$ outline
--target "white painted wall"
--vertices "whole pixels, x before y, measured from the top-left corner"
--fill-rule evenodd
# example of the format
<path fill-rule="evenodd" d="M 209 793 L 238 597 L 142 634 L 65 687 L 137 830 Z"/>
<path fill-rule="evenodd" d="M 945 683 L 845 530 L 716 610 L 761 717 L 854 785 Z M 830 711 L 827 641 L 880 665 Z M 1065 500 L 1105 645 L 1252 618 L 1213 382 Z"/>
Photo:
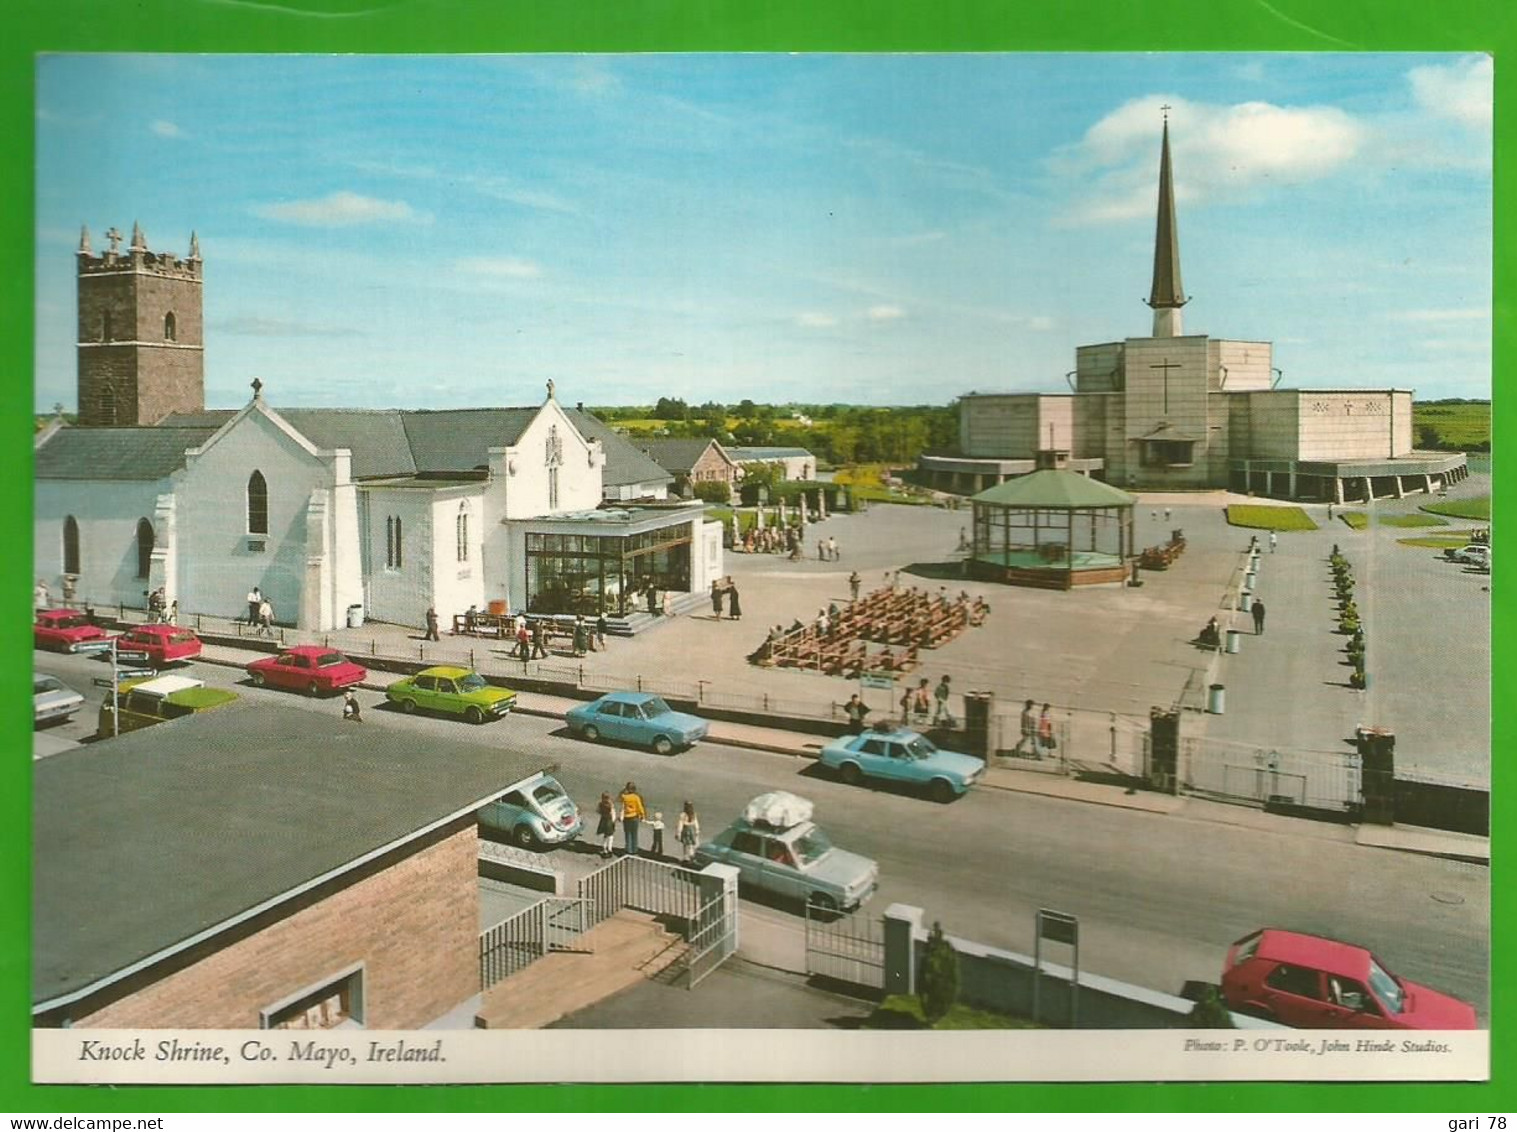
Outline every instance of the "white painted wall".
<path fill-rule="evenodd" d="M 88 600 L 101 607 L 117 603 L 139 608 L 145 606 L 143 591 L 149 589 L 148 579 L 137 577 L 137 528 L 139 519 L 154 521 L 159 496 L 174 489 L 171 479 L 152 481 L 117 481 L 37 480 L 34 491 L 34 577 L 30 580 L 45 579 L 54 600 L 61 598 L 63 566 L 63 523 L 71 513 L 79 524 L 80 575 L 76 590 L 76 601 Z"/>
<path fill-rule="evenodd" d="M 503 587 L 487 585 L 491 563 L 486 554 L 485 484 L 465 490 L 455 489 L 437 493 L 431 504 L 430 526 L 435 533 L 431 548 L 431 596 L 443 624 L 448 625 L 453 614 L 465 612 L 472 603 L 482 610 L 487 608 L 490 600 L 504 600 Z M 466 560 L 459 560 L 457 530 L 460 513 L 468 515 L 468 544 Z M 401 623 L 423 625 L 427 600 L 422 600 L 412 615 L 413 621 L 400 619 Z"/>
<path fill-rule="evenodd" d="M 403 625 L 423 626 L 424 612 L 431 600 L 435 562 L 434 525 L 434 491 L 405 485 L 364 485 L 359 491 L 364 500 L 362 524 L 367 565 L 365 619 Z M 397 569 L 387 565 L 388 518 L 399 517 L 401 524 L 401 564 Z M 440 603 L 437 610 L 444 620 L 455 611 Z M 467 600 L 458 611 L 468 607 Z"/>

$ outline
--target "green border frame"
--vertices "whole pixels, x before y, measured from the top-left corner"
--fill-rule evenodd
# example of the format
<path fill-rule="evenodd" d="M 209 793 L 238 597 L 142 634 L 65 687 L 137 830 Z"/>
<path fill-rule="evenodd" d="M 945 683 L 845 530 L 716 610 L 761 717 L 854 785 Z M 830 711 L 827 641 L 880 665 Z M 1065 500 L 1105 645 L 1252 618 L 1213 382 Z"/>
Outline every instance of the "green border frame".
<path fill-rule="evenodd" d="M 1517 114 L 1506 51 L 1517 43 L 1517 17 L 1491 0 L 1277 0 L 1272 4 L 1247 0 L 941 0 L 930 6 L 917 0 L 580 0 L 563 6 L 524 0 L 304 0 L 242 6 L 211 0 L 21 0 L 8 10 L 0 58 L 0 133 L 13 147 L 0 161 L 1 223 L 16 267 L 0 280 L 0 310 L 4 310 L 0 389 L 0 462 L 29 516 L 33 290 L 33 58 L 43 51 L 289 52 L 396 53 L 611 51 L 1486 51 L 1497 55 L 1495 201 L 1513 197 L 1512 155 Z M 0 871 L 0 944 L 0 1111 L 68 1112 L 584 1110 L 666 1112 L 706 1110 L 885 1111 L 992 1110 L 1103 1111 L 1510 1112 L 1517 1044 L 1505 1013 L 1515 954 L 1504 933 L 1516 899 L 1509 886 L 1492 883 L 1492 1082 L 1466 1085 L 1209 1084 L 741 1085 L 358 1087 L 37 1087 L 30 1085 L 28 932 L 29 862 L 30 736 L 23 667 L 12 662 L 0 676 L 2 733 L 16 738 L 0 761 L 0 847 L 11 867 Z M 1496 209 L 1495 375 L 1517 357 L 1510 318 L 1514 265 L 1510 210 Z M 4 567 L 4 656 L 30 655 L 23 604 L 30 599 L 30 557 L 12 553 Z M 1513 776 L 1493 741 L 1493 826 L 1503 839 L 1513 825 Z M 1504 602 L 1494 607 L 1493 687 L 1512 687 L 1511 618 Z M 1509 403 L 1496 397 L 1492 429 L 1505 436 Z M 1502 563 L 1493 577 L 1493 594 L 1505 592 L 1511 571 Z M 1503 462 L 1495 475 L 1500 495 L 1511 478 Z"/>

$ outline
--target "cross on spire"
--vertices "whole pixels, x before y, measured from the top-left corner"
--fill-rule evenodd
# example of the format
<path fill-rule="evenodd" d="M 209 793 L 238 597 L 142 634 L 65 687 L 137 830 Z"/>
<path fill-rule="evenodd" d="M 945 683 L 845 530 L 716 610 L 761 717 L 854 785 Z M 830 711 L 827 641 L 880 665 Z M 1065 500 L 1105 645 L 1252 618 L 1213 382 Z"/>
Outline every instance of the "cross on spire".
<path fill-rule="evenodd" d="M 252 380 L 251 385 L 255 400 L 261 400 L 261 392 L 263 384 L 259 378 L 256 377 Z"/>
<path fill-rule="evenodd" d="M 1168 112 L 1173 108 L 1169 104 L 1165 104 L 1160 107 L 1163 116 L 1163 120 L 1167 125 L 1167 118 Z"/>

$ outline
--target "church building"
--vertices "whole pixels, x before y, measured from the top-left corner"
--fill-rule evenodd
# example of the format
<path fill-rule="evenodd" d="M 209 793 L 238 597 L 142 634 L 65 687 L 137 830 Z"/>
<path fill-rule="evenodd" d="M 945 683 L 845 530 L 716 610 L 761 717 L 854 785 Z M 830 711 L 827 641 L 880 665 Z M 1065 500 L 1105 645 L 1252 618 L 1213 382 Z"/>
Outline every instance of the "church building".
<path fill-rule="evenodd" d="M 926 484 L 969 495 L 1033 471 L 1039 450 L 1068 451 L 1067 467 L 1124 488 L 1152 491 L 1220 488 L 1286 499 L 1338 502 L 1435 490 L 1468 474 L 1464 454 L 1413 450 L 1412 391 L 1400 389 L 1281 389 L 1270 342 L 1216 338 L 1183 331 L 1182 309 L 1190 300 L 1183 288 L 1167 119 L 1162 134 L 1153 276 L 1148 305 L 1153 311 L 1152 335 L 1077 347 L 1072 393 L 967 394 L 959 399 L 959 457 L 922 456 L 918 471 Z"/>
<path fill-rule="evenodd" d="M 78 601 L 139 608 L 156 588 L 185 615 L 239 616 L 254 585 L 271 600 L 276 622 L 318 631 L 346 624 L 355 610 L 370 619 L 419 626 L 429 605 L 445 617 L 471 607 L 630 618 L 648 590 L 698 602 L 722 569 L 721 526 L 705 520 L 702 505 L 667 500 L 670 475 L 590 413 L 560 404 L 550 380 L 545 401 L 535 406 L 428 411 L 273 407 L 255 379 L 252 398 L 239 410 L 204 408 L 201 255 L 193 235 L 188 260 L 151 252 L 137 226 L 124 256 L 113 228 L 110 251 L 94 256 L 86 230 L 78 252 L 78 427 L 55 421 L 37 435 L 35 451 L 34 568 L 55 594 L 69 578 Z"/>

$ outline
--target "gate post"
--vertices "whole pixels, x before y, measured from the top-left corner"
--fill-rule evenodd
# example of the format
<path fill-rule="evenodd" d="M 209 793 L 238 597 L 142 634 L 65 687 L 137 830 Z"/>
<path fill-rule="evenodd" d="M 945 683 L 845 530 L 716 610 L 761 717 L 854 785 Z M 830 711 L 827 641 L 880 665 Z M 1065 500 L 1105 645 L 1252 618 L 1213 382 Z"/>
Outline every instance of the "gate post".
<path fill-rule="evenodd" d="M 916 981 L 916 937 L 922 931 L 923 909 L 894 902 L 884 912 L 884 993 L 888 994 L 914 994 Z"/>
<path fill-rule="evenodd" d="M 722 959 L 737 952 L 739 944 L 738 885 L 739 870 L 734 866 L 713 862 L 696 874 L 696 879 L 701 907 L 705 907 L 712 901 L 721 896 L 722 916 L 727 925 L 723 930 L 723 935 L 727 942 L 722 949 Z"/>
<path fill-rule="evenodd" d="M 1171 794 L 1176 794 L 1178 780 L 1179 712 L 1155 707 L 1150 710 L 1150 764 L 1147 769 L 1149 782 L 1155 788 Z"/>
<path fill-rule="evenodd" d="M 1361 726 L 1356 732 L 1356 743 L 1361 761 L 1362 818 L 1366 822 L 1385 825 L 1393 824 L 1395 805 L 1394 764 L 1395 735 L 1391 729 Z"/>

